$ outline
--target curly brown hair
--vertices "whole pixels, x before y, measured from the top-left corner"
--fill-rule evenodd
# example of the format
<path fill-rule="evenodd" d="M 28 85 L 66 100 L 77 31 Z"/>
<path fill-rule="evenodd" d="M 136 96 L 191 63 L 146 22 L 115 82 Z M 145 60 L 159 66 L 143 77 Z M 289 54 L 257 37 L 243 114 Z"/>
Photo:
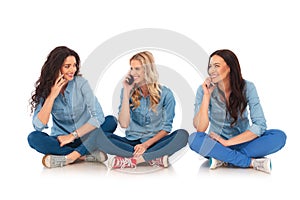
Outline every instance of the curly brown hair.
<path fill-rule="evenodd" d="M 76 60 L 76 64 L 77 71 L 75 72 L 75 76 L 81 75 L 79 74 L 80 64 L 80 58 L 78 54 L 73 50 L 65 46 L 58 46 L 51 51 L 42 67 L 41 72 L 39 79 L 35 82 L 35 89 L 32 93 L 32 95 L 29 101 L 29 103 L 31 107 L 31 112 L 32 114 L 36 107 L 41 101 L 46 99 L 50 93 L 52 85 L 53 86 L 55 82 L 55 81 L 59 75 L 60 68 L 61 68 L 65 60 L 68 56 L 74 56 Z"/>

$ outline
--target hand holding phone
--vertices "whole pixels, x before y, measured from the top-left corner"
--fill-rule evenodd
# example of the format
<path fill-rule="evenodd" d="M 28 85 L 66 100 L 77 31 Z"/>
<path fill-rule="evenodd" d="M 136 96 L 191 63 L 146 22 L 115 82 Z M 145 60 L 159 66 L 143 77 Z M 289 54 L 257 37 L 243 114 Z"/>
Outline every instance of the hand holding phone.
<path fill-rule="evenodd" d="M 213 91 L 216 86 L 216 83 L 213 82 L 211 77 L 207 77 L 205 80 L 204 85 L 205 83 L 205 88 L 207 88 L 211 93 Z"/>
<path fill-rule="evenodd" d="M 59 71 L 59 78 L 64 79 L 64 74 L 61 73 L 61 71 Z"/>
<path fill-rule="evenodd" d="M 214 87 L 216 85 L 211 81 L 208 87 L 209 88 Z"/>
<path fill-rule="evenodd" d="M 126 80 L 129 85 L 131 85 L 134 81 L 134 77 L 130 74 L 129 73 L 129 78 L 126 79 L 128 80 Z"/>

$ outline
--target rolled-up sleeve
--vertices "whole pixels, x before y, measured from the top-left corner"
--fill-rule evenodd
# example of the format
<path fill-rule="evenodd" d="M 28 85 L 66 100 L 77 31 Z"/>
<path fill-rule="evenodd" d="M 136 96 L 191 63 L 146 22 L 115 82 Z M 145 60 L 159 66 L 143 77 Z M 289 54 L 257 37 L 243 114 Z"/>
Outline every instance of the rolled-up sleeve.
<path fill-rule="evenodd" d="M 200 108 L 200 106 L 202 102 L 203 96 L 203 92 L 202 85 L 200 85 L 197 90 L 195 101 L 194 106 L 194 116 L 197 114 Z"/>
<path fill-rule="evenodd" d="M 46 128 L 48 128 L 48 125 L 47 124 L 43 124 L 39 118 L 38 117 L 38 113 L 40 112 L 43 102 L 43 101 L 42 99 L 35 109 L 34 114 L 32 119 L 32 123 L 35 130 L 40 131 L 41 131 Z"/>
<path fill-rule="evenodd" d="M 248 102 L 250 114 L 250 119 L 251 117 L 252 124 L 248 130 L 259 136 L 261 136 L 265 131 L 267 127 L 265 118 L 263 110 L 258 96 L 257 91 L 254 84 L 250 82 L 248 82 L 247 85 L 247 90 L 246 94 Z"/>
<path fill-rule="evenodd" d="M 88 82 L 86 80 L 82 86 L 82 93 L 86 102 L 91 118 L 86 122 L 98 128 L 101 126 L 104 121 L 105 120 L 103 111 L 101 106 L 97 98 L 94 94 Z"/>
<path fill-rule="evenodd" d="M 166 95 L 164 100 L 163 107 L 164 116 L 162 130 L 165 130 L 167 132 L 171 132 L 172 128 L 173 121 L 175 114 L 175 103 L 176 105 L 175 99 L 171 90 L 167 89 L 169 90 L 166 90 Z"/>

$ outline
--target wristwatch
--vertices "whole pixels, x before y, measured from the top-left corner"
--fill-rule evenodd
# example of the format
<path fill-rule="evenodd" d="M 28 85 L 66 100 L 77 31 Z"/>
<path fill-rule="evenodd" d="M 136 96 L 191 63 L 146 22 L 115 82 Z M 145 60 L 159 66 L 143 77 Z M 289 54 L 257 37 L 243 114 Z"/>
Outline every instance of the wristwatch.
<path fill-rule="evenodd" d="M 75 129 L 75 131 L 71 133 L 75 138 L 76 140 L 79 136 L 78 135 L 78 133 Z"/>

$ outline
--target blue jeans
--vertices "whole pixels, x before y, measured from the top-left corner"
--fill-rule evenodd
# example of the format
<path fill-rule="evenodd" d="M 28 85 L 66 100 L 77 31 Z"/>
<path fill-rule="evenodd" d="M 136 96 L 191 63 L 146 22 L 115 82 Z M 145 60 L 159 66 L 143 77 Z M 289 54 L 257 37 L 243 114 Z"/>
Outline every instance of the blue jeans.
<path fill-rule="evenodd" d="M 187 145 L 188 137 L 189 135 L 187 131 L 182 129 L 179 129 L 164 137 L 158 141 L 144 152 L 143 157 L 146 161 L 148 161 L 167 155 L 171 156 L 172 154 L 181 149 Z M 141 144 L 140 140 L 129 140 L 124 137 L 119 136 L 110 132 L 103 132 L 97 135 L 101 137 L 98 141 L 102 141 L 103 145 L 98 145 L 101 150 L 109 154 L 124 157 L 132 157 L 134 150 L 134 145 Z"/>
<path fill-rule="evenodd" d="M 57 140 L 57 136 L 50 136 L 46 133 L 39 131 L 34 131 L 29 134 L 27 139 L 30 147 L 43 154 L 66 155 L 76 150 L 82 156 L 90 153 L 98 149 L 98 145 L 101 145 L 101 141 L 97 141 L 99 132 L 104 132 L 102 131 L 110 132 L 114 132 L 117 126 L 117 119 L 113 116 L 106 116 L 104 122 L 101 127 L 94 130 L 80 138 L 77 139 L 73 142 L 61 147 L 59 141 Z"/>
<path fill-rule="evenodd" d="M 196 132 L 190 135 L 189 140 L 189 145 L 191 149 L 202 156 L 207 158 L 212 157 L 218 160 L 226 162 L 235 166 L 242 167 L 249 167 L 251 162 L 251 158 L 259 158 L 274 153 L 278 151 L 285 145 L 286 139 L 286 135 L 283 131 L 276 129 L 271 129 L 265 131 L 263 135 L 251 141 L 236 145 L 226 147 L 209 137 L 206 133 L 202 132 Z"/>

